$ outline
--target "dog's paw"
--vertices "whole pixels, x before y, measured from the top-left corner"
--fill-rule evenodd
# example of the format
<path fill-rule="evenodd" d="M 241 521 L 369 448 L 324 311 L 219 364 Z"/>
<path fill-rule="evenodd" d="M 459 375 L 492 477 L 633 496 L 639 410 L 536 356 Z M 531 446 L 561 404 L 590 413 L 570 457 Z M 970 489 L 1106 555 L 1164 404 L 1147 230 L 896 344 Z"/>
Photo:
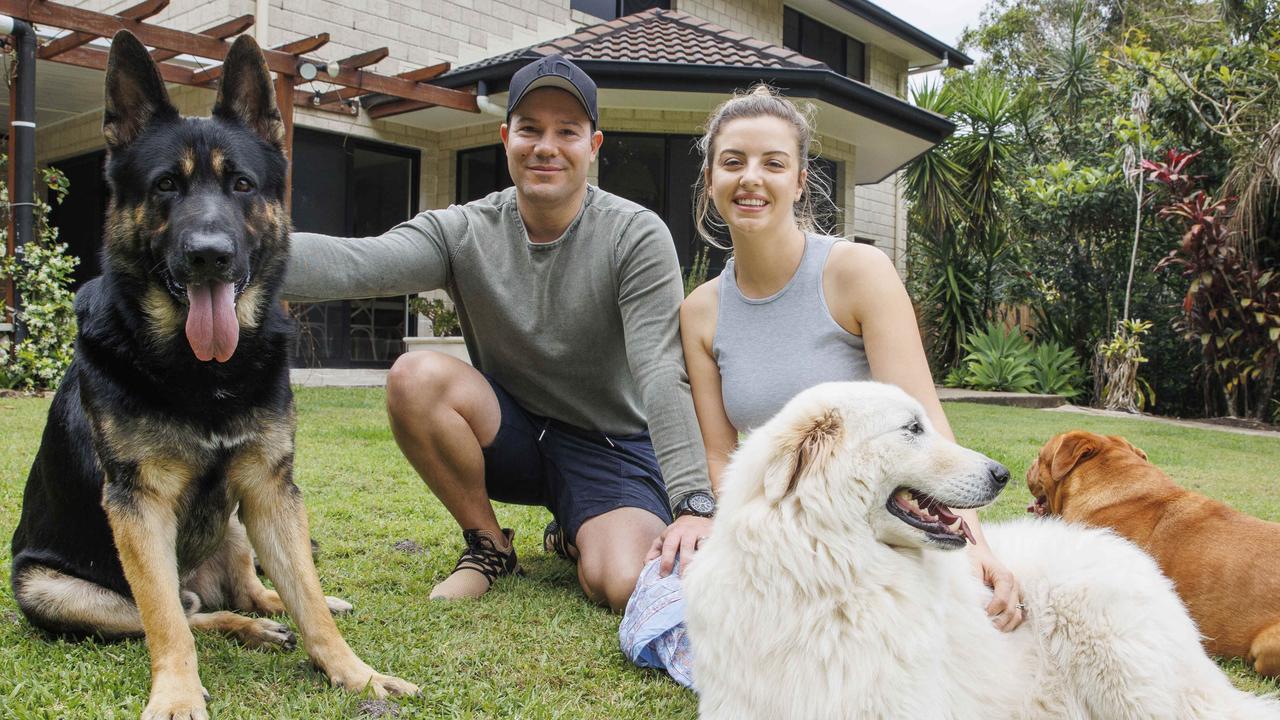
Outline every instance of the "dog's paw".
<path fill-rule="evenodd" d="M 208 720 L 204 689 L 197 683 L 195 692 L 153 690 L 150 700 L 141 715 L 141 720 Z"/>
<path fill-rule="evenodd" d="M 293 650 L 297 643 L 296 636 L 287 626 L 269 619 L 259 618 L 245 628 L 239 635 L 242 642 L 248 647 L 256 649 L 271 648 L 277 647 L 287 651 Z"/>
<path fill-rule="evenodd" d="M 394 676 L 375 674 L 370 680 L 369 685 L 378 699 L 389 695 L 406 696 L 419 694 L 419 689 L 416 685 Z"/>
<path fill-rule="evenodd" d="M 325 597 L 326 604 L 332 615 L 341 615 L 349 613 L 353 610 L 353 605 L 339 598 L 330 596 Z"/>
<path fill-rule="evenodd" d="M 419 691 L 417 686 L 399 678 L 378 673 L 368 666 L 360 662 L 360 666 L 349 671 L 330 675 L 331 683 L 348 691 L 357 693 L 368 692 L 375 698 L 379 699 L 392 695 L 416 695 Z"/>

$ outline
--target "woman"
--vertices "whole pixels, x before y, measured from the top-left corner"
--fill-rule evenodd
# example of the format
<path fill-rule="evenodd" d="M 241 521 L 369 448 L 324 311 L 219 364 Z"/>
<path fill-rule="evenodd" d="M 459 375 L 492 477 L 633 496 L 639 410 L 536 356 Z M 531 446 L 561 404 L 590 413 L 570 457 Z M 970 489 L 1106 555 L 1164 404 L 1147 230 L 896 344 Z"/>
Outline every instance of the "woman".
<path fill-rule="evenodd" d="M 954 439 L 932 382 L 911 302 L 891 261 L 877 248 L 814 234 L 814 211 L 821 188 L 808 163 L 813 131 L 811 122 L 789 101 L 764 85 L 724 103 L 712 114 L 701 142 L 704 169 L 696 192 L 697 229 L 705 241 L 714 244 L 713 226 L 728 228 L 734 254 L 720 276 L 695 289 L 681 307 L 682 342 L 696 411 L 706 450 L 713 491 L 740 436 L 768 419 L 798 392 L 822 382 L 837 380 L 874 380 L 898 385 L 923 404 L 937 432 Z M 989 550 L 974 511 L 959 511 L 977 540 L 969 551 L 975 570 L 994 591 L 986 612 L 998 628 L 1010 632 L 1024 620 L 1017 581 Z M 690 562 L 694 553 L 663 536 L 654 542 L 647 559 L 661 558 L 659 576 L 670 573 L 678 550 Z"/>
<path fill-rule="evenodd" d="M 714 492 L 740 435 L 769 419 L 800 391 L 829 380 L 876 380 L 901 387 L 923 405 L 938 432 L 954 440 L 934 387 L 911 302 L 889 258 L 875 247 L 814 234 L 814 210 L 822 187 L 808 165 L 814 125 L 792 104 L 765 85 L 725 102 L 714 112 L 698 145 L 703 153 L 703 173 L 696 188 L 695 212 L 700 236 L 713 245 L 715 228 L 727 228 L 734 254 L 720 275 L 692 291 L 680 309 L 681 338 Z M 623 652 L 639 665 L 663 667 L 676 681 L 689 686 L 689 650 L 684 634 L 684 605 L 676 579 L 669 577 L 678 556 L 691 562 L 697 550 L 662 534 L 650 549 L 646 565 L 619 629 Z M 974 510 L 957 510 L 976 538 L 968 553 L 976 571 L 994 592 L 986 614 L 999 629 L 1009 632 L 1024 621 L 1018 582 L 991 552 Z"/>

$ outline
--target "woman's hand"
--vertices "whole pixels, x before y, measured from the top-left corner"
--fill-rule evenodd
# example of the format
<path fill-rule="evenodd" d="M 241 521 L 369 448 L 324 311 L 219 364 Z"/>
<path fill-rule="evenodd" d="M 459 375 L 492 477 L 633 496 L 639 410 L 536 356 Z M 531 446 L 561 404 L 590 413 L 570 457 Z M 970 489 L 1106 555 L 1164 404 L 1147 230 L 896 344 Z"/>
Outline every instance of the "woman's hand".
<path fill-rule="evenodd" d="M 1018 627 L 1023 621 L 1025 616 L 1022 601 L 1021 589 L 1014 575 L 992 553 L 989 546 L 984 543 L 971 546 L 969 550 L 969 557 L 974 571 L 993 592 L 993 597 L 985 610 L 995 626 L 1003 632 L 1010 632 Z"/>
<path fill-rule="evenodd" d="M 664 577 L 670 574 L 674 566 L 677 552 L 679 553 L 681 575 L 688 568 L 696 554 L 699 542 L 710 537 L 713 525 L 713 519 L 692 515 L 685 515 L 675 519 L 653 542 L 645 558 L 646 563 L 661 555 L 662 559 L 659 570 L 660 576 Z"/>

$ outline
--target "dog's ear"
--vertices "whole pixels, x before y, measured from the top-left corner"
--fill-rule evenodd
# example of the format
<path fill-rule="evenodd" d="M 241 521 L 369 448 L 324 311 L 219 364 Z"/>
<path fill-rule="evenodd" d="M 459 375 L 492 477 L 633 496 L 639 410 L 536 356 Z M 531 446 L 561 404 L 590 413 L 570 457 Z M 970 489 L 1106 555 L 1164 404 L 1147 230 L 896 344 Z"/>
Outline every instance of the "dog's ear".
<path fill-rule="evenodd" d="M 224 62 L 217 98 L 212 112 L 212 116 L 231 122 L 241 124 L 275 147 L 283 147 L 284 126 L 276 101 L 273 85 L 265 59 L 257 44 L 250 35 L 241 35 L 235 40 Z"/>
<path fill-rule="evenodd" d="M 816 468 L 821 467 L 833 452 L 844 430 L 842 419 L 835 410 L 828 410 L 817 418 L 809 418 L 782 434 L 775 456 L 771 459 L 764 478 L 764 496 L 771 502 L 776 502 L 791 494 L 802 479 Z"/>
<path fill-rule="evenodd" d="M 103 133 L 109 149 L 123 148 L 140 136 L 147 126 L 155 122 L 177 121 L 179 114 L 170 101 L 158 68 L 143 44 L 130 32 L 121 29 L 112 39 L 107 68 Z"/>
<path fill-rule="evenodd" d="M 1052 456 L 1049 470 L 1051 478 L 1058 484 L 1066 477 L 1083 461 L 1097 454 L 1099 450 L 1098 444 L 1091 434 L 1080 432 L 1071 432 L 1062 436 Z"/>

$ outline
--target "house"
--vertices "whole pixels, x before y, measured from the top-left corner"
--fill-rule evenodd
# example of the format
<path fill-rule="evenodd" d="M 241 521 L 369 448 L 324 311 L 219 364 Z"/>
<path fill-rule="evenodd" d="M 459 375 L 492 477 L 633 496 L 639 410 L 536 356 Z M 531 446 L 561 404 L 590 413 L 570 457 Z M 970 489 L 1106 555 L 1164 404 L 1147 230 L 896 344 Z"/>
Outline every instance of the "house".
<path fill-rule="evenodd" d="M 902 266 L 906 241 L 905 209 L 895 172 L 955 129 L 945 119 L 906 103 L 907 76 L 914 68 L 966 66 L 972 60 L 867 0 L 371 0 L 359 4 L 320 0 L 173 0 L 147 22 L 194 33 L 253 14 L 253 32 L 266 48 L 329 32 L 333 41 L 310 54 L 326 62 L 385 46 L 369 69 L 388 76 L 448 62 L 448 70 L 430 81 L 436 85 L 476 93 L 505 108 L 507 82 L 516 68 L 541 55 L 559 51 L 574 60 L 596 80 L 605 142 L 590 181 L 656 210 L 670 226 L 682 264 L 689 265 L 700 248 L 693 231 L 690 188 L 699 166 L 693 144 L 709 111 L 730 94 L 763 79 L 814 105 L 820 137 L 820 166 L 829 178 L 835 206 L 827 214 L 839 234 L 880 247 Z M 297 229 L 343 235 L 373 235 L 417 212 L 479 197 L 509 183 L 498 135 L 499 114 L 468 112 L 369 93 L 333 112 L 331 89 L 320 77 L 296 86 L 327 106 L 294 108 L 292 217 Z M 95 275 L 106 196 L 102 178 L 102 72 L 42 60 L 38 65 L 37 161 L 63 169 L 71 181 L 71 195 L 51 218 L 82 260 L 79 281 Z M 300 321 L 299 362 L 334 367 L 387 367 L 402 350 L 401 338 L 418 333 L 403 297 L 294 306 Z M 175 102 L 184 113 L 204 114 L 212 101 L 211 90 L 171 86 Z M 85 0 L 77 5 L 97 12 L 120 13 L 127 3 Z M 205 68 L 209 61 L 180 57 L 172 61 Z M 712 272 L 724 261 L 713 253 Z"/>

